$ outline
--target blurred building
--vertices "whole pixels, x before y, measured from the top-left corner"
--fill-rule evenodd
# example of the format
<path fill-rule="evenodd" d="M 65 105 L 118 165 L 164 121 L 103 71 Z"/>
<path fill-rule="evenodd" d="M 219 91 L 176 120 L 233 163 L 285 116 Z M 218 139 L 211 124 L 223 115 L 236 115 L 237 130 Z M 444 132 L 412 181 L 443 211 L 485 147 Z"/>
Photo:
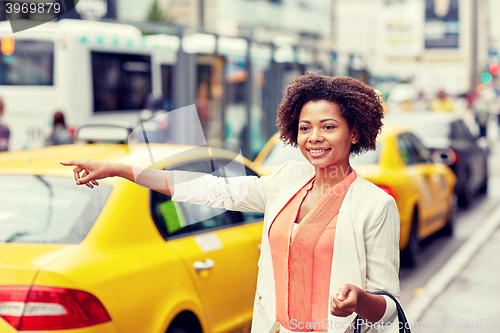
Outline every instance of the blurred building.
<path fill-rule="evenodd" d="M 452 94 L 468 92 L 479 80 L 480 73 L 487 62 L 488 55 L 489 23 L 489 4 L 497 1 L 473 0 L 337 0 L 335 21 L 337 26 L 336 49 L 339 56 L 337 67 L 337 73 L 345 73 L 352 54 L 357 54 L 369 70 L 372 77 L 391 77 L 400 82 L 410 82 L 420 90 L 437 92 L 441 88 Z"/>
<path fill-rule="evenodd" d="M 287 42 L 292 44 L 299 43 L 311 43 L 330 46 L 332 31 L 332 7 L 333 1 L 327 0 L 157 0 L 163 11 L 167 14 L 169 19 L 182 26 L 200 29 L 225 36 L 239 36 L 249 37 L 258 42 Z M 126 0 L 118 0 L 118 19 L 124 21 L 141 21 L 146 20 L 148 11 L 155 0 L 144 1 Z"/>

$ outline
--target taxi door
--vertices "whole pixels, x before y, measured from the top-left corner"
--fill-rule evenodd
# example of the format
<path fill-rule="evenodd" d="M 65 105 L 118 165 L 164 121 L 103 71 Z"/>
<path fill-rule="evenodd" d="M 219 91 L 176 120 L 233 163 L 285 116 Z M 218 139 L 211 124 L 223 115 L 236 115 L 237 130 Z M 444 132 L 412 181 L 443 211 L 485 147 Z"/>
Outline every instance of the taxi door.
<path fill-rule="evenodd" d="M 195 232 L 189 236 L 170 241 L 170 245 L 174 248 L 183 260 L 205 308 L 209 323 L 212 332 L 225 332 L 249 328 L 257 279 L 257 266 L 259 251 L 253 239 L 252 224 L 239 223 L 232 225 L 230 219 L 234 219 L 233 212 L 226 212 L 218 216 L 199 223 L 212 223 L 216 218 L 220 224 L 227 223 L 227 225 L 207 232 Z"/>
<path fill-rule="evenodd" d="M 158 204 L 157 208 L 161 213 L 167 229 L 169 243 L 176 251 L 182 259 L 197 290 L 209 319 L 210 331 L 215 333 L 236 331 L 243 332 L 250 331 L 250 327 L 257 279 L 258 261 L 260 254 L 260 242 L 262 230 L 262 214 L 230 211 L 186 203 L 175 203 L 171 201 L 166 201 Z M 212 159 L 211 163 L 217 174 L 229 177 L 255 174 L 249 169 L 236 161 Z"/>
<path fill-rule="evenodd" d="M 411 165 L 409 168 L 415 177 L 420 191 L 420 213 L 421 215 L 419 233 L 420 237 L 425 237 L 441 227 L 445 222 L 449 203 L 447 199 L 447 178 L 443 170 L 431 160 L 429 151 L 423 145 L 418 138 L 409 133 L 404 133 L 403 139 L 410 155 Z"/>

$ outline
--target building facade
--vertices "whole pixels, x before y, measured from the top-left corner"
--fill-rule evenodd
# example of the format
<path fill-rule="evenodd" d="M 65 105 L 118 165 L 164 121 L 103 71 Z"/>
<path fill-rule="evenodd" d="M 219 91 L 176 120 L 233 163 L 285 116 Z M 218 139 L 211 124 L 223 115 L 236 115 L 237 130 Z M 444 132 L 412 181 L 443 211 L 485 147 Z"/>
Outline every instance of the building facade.
<path fill-rule="evenodd" d="M 260 42 L 286 41 L 292 43 L 313 43 L 317 45 L 328 46 L 332 33 L 332 6 L 334 2 L 329 0 L 158 0 L 158 3 L 165 13 L 176 23 L 183 26 L 202 30 L 211 33 L 232 37 L 248 37 Z M 118 19 L 124 21 L 140 21 L 146 19 L 147 12 L 154 0 L 146 1 L 118 0 Z"/>
<path fill-rule="evenodd" d="M 420 90 L 435 90 L 442 89 L 455 94 L 467 92 L 478 83 L 480 73 L 487 61 L 488 42 L 489 36 L 488 2 L 484 0 L 383 0 L 363 1 L 339 0 L 336 19 L 338 34 L 336 49 L 339 54 L 338 72 L 344 72 L 348 55 L 353 53 L 362 54 L 364 62 L 373 76 L 385 77 L 392 76 L 401 81 L 413 83 Z"/>

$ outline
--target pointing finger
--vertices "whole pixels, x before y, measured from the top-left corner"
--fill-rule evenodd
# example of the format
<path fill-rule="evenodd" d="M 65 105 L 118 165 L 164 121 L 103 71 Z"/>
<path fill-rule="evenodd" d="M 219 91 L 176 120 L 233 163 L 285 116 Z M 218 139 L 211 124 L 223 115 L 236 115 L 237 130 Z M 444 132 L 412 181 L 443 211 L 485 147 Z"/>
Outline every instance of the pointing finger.
<path fill-rule="evenodd" d="M 70 161 L 60 161 L 60 165 L 61 164 L 65 166 L 80 166 L 81 162 L 80 164 L 81 161 L 77 161 L 74 160 Z"/>

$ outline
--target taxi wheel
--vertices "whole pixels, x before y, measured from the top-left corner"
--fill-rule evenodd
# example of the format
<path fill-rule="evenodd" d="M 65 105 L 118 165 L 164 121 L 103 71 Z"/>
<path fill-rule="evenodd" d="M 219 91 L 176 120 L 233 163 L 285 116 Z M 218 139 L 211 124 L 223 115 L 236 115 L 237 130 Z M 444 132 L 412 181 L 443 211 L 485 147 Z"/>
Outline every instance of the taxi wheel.
<path fill-rule="evenodd" d="M 410 233 L 408 242 L 405 248 L 401 252 L 401 265 L 407 267 L 413 267 L 417 266 L 418 258 L 418 254 L 420 250 L 420 246 L 418 238 L 418 216 L 416 211 L 416 207 L 413 215 Z"/>

